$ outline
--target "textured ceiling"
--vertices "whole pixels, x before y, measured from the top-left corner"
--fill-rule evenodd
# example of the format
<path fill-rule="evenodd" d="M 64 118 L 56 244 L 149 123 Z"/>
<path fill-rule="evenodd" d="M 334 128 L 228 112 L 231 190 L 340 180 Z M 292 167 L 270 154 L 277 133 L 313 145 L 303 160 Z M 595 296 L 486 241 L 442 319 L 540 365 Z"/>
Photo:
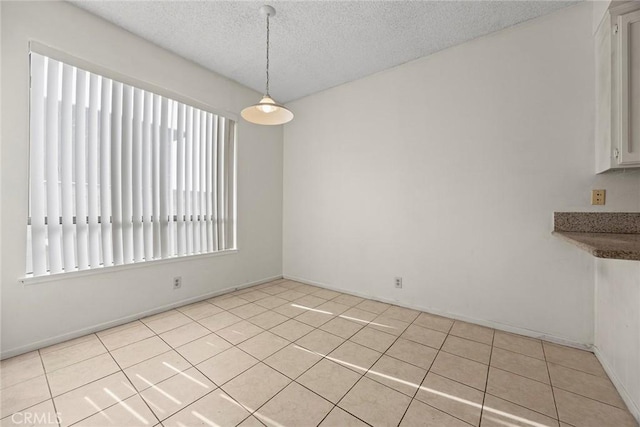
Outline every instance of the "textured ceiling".
<path fill-rule="evenodd" d="M 271 20 L 271 94 L 277 101 L 286 102 L 362 77 L 551 12 L 575 3 L 574 1 L 475 1 L 270 1 L 278 13 Z M 71 1 L 75 4 L 152 42 L 253 89 L 263 92 L 265 75 L 265 20 L 257 11 L 264 2 L 244 1 Z"/>

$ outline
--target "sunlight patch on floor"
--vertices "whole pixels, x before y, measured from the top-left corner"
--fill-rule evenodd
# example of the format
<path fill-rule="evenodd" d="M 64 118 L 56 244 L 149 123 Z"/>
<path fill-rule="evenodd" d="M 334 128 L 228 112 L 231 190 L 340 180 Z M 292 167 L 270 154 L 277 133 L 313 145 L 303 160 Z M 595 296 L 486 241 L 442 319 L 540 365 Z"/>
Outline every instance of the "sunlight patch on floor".
<path fill-rule="evenodd" d="M 368 372 L 374 375 L 409 386 L 413 388 L 422 390 L 433 394 L 489 412 L 527 425 L 533 427 L 549 427 L 549 426 L 521 417 L 467 400 L 456 396 L 423 386 L 372 370 L 366 369 L 362 367 L 328 355 L 324 355 L 317 352 L 313 352 L 298 346 L 294 344 L 294 348 L 321 356 L 336 363 L 356 369 L 363 372 Z M 492 417 L 491 419 L 506 426 L 517 426 L 515 425 Z"/>
<path fill-rule="evenodd" d="M 107 415 L 95 402 L 87 396 L 84 396 L 84 399 L 99 413 L 111 423 L 113 423 L 113 422 L 112 418 Z"/>
<path fill-rule="evenodd" d="M 103 388 L 104 391 L 111 397 L 120 405 L 137 419 L 145 425 L 148 425 L 149 423 L 144 417 L 132 408 L 125 402 L 120 399 L 117 395 L 107 388 Z"/>
<path fill-rule="evenodd" d="M 168 363 L 166 362 L 162 362 L 163 364 L 180 375 L 186 378 L 200 386 L 204 388 L 208 389 L 211 388 L 207 385 L 189 375 Z"/>
<path fill-rule="evenodd" d="M 183 403 L 156 385 L 152 383 L 145 378 L 138 374 L 136 374 L 137 377 L 148 385 L 152 388 L 156 390 L 164 396 L 173 402 L 179 405 Z"/>

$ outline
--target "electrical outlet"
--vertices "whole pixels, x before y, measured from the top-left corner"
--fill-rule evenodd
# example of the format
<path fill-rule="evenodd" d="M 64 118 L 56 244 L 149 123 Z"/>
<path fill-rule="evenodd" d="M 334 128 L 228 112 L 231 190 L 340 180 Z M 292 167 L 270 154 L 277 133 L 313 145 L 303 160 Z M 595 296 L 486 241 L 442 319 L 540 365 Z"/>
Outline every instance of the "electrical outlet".
<path fill-rule="evenodd" d="M 179 275 L 178 277 L 174 277 L 173 282 L 173 289 L 177 289 L 181 288 L 182 284 L 182 279 Z"/>
<path fill-rule="evenodd" d="M 394 281 L 395 287 L 401 289 L 402 287 L 402 277 L 395 277 Z"/>
<path fill-rule="evenodd" d="M 606 190 L 602 189 L 598 190 L 592 190 L 591 195 L 591 205 L 605 205 L 606 194 Z"/>

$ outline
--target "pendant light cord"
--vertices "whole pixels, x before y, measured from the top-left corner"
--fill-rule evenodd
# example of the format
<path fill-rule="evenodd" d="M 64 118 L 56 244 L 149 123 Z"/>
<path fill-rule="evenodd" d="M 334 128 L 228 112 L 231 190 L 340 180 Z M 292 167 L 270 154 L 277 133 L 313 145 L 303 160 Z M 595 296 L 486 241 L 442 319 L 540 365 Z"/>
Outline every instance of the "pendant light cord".
<path fill-rule="evenodd" d="M 266 44 L 266 96 L 269 96 L 269 49 L 270 35 L 269 20 L 269 16 L 267 13 L 266 22 L 267 31 Z"/>

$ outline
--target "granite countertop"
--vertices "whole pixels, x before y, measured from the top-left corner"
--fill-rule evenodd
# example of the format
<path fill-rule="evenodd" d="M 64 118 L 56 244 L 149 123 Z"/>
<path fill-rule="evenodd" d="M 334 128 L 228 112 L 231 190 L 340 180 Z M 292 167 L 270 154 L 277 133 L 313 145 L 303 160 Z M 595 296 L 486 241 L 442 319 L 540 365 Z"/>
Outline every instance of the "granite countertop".
<path fill-rule="evenodd" d="M 640 234 L 620 233 L 602 233 L 574 232 L 554 231 L 553 234 L 566 240 L 589 252 L 596 257 L 601 258 L 629 260 L 640 260 Z"/>
<path fill-rule="evenodd" d="M 618 213 L 568 212 L 555 212 L 554 217 L 554 229 L 553 234 L 566 240 L 587 251 L 593 255 L 600 258 L 628 260 L 640 260 L 640 213 Z"/>

